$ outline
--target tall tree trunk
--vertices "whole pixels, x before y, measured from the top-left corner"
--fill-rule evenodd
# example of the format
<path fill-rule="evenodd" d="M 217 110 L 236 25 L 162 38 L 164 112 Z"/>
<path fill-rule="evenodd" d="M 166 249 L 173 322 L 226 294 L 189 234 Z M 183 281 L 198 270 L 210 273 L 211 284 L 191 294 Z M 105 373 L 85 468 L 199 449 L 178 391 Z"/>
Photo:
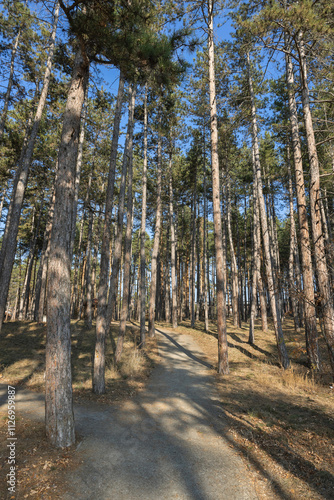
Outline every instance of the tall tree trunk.
<path fill-rule="evenodd" d="M 39 128 L 47 96 L 51 73 L 53 55 L 54 51 L 59 9 L 59 4 L 57 3 L 55 10 L 48 57 L 44 76 L 43 85 L 32 128 L 22 162 L 19 166 L 19 171 L 18 182 L 12 194 L 13 201 L 11 215 L 7 220 L 10 225 L 8 229 L 8 238 L 3 243 L 1 250 L 2 255 L 0 259 L 2 266 L 0 269 L 0 332 L 1 330 L 7 299 L 12 269 L 14 263 L 18 231 L 21 212 L 29 171 L 35 143 Z"/>
<path fill-rule="evenodd" d="M 159 131 L 158 146 L 158 160 L 157 185 L 156 219 L 151 264 L 151 287 L 149 305 L 149 337 L 155 337 L 155 317 L 156 301 L 157 279 L 157 264 L 159 249 L 161 226 L 161 214 L 162 210 L 161 193 L 162 167 L 162 137 Z"/>
<path fill-rule="evenodd" d="M 91 271 L 92 249 L 91 251 L 92 245 L 92 238 L 94 219 L 94 212 L 91 206 L 89 208 L 88 231 L 87 239 L 86 258 L 85 289 L 86 299 L 86 325 L 88 329 L 92 329 L 92 290 Z"/>
<path fill-rule="evenodd" d="M 71 314 L 72 318 L 80 317 L 80 272 L 82 250 L 84 227 L 86 219 L 87 213 L 87 208 L 89 203 L 90 197 L 90 193 L 92 178 L 92 171 L 89 176 L 86 194 L 83 206 L 83 212 L 80 223 L 79 235 L 78 248 L 75 256 L 74 263 L 73 289 L 72 293 Z M 74 244 L 74 240 L 76 232 L 76 219 L 77 218 L 73 219 L 74 224 L 73 225 L 72 246 L 71 253 L 73 253 Z M 78 177 L 78 160 L 76 166 L 76 182 Z M 76 207 L 76 195 L 74 198 L 74 204 Z M 75 186 L 75 192 L 77 187 Z M 80 141 L 79 146 L 80 148 Z"/>
<path fill-rule="evenodd" d="M 293 157 L 295 173 L 297 206 L 299 225 L 299 230 L 301 254 L 303 281 L 303 288 L 305 327 L 306 343 L 309 363 L 312 368 L 319 369 L 320 365 L 317 335 L 317 328 L 314 289 L 314 280 L 312 264 L 311 247 L 308 221 L 304 174 L 303 170 L 301 144 L 300 140 L 297 109 L 294 92 L 294 80 L 292 60 L 290 55 L 287 52 L 285 57 L 286 65 L 286 77 L 288 92 L 289 114 L 291 128 Z M 285 33 L 285 43 L 288 51 L 290 46 L 288 35 Z"/>
<path fill-rule="evenodd" d="M 39 232 L 40 224 L 42 216 L 44 200 L 42 198 L 41 202 L 40 211 L 36 226 L 33 231 L 33 235 L 31 239 L 29 252 L 28 263 L 25 281 L 22 293 L 21 301 L 20 306 L 19 319 L 26 319 L 29 304 L 30 286 L 32 272 L 33 268 L 34 258 L 36 247 L 37 240 Z"/>
<path fill-rule="evenodd" d="M 208 5 L 208 37 L 209 59 L 209 85 L 210 107 L 211 143 L 212 173 L 212 190 L 213 204 L 214 234 L 217 272 L 216 277 L 217 313 L 218 354 L 218 374 L 229 374 L 228 355 L 228 350 L 226 326 L 226 304 L 224 274 L 225 261 L 222 243 L 221 210 L 220 203 L 219 168 L 218 145 L 218 130 L 216 102 L 215 77 L 214 47 L 213 30 L 213 0 L 209 0 Z"/>
<path fill-rule="evenodd" d="M 115 355 L 115 361 L 117 365 L 121 357 L 126 329 L 126 325 L 129 307 L 130 278 L 131 266 L 131 247 L 132 237 L 133 215 L 133 204 L 132 181 L 133 174 L 132 163 L 132 146 L 129 152 L 128 175 L 127 209 L 127 225 L 125 237 L 124 256 L 123 294 L 122 307 L 118 338 Z M 133 99 L 133 108 L 134 106 L 134 97 Z"/>
<path fill-rule="evenodd" d="M 3 135 L 5 127 L 6 122 L 9 103 L 11 91 L 13 83 L 14 71 L 15 60 L 18 47 L 21 34 L 21 28 L 20 28 L 15 38 L 12 49 L 11 56 L 10 70 L 7 88 L 4 100 L 4 106 L 1 114 L 0 123 L 0 140 Z"/>
<path fill-rule="evenodd" d="M 288 147 L 288 156 L 287 161 L 288 171 L 289 193 L 290 222 L 290 238 L 289 261 L 289 267 L 288 271 L 289 275 L 289 294 L 291 302 L 293 316 L 294 318 L 295 331 L 298 332 L 300 331 L 299 317 L 298 310 L 298 295 L 301 291 L 297 289 L 294 277 L 294 259 L 296 252 L 297 242 L 297 238 L 294 215 L 293 202 L 293 191 L 289 153 L 289 145 Z"/>
<path fill-rule="evenodd" d="M 58 447 L 66 447 L 72 445 L 75 440 L 72 393 L 70 324 L 71 266 L 72 257 L 71 253 L 74 218 L 73 207 L 75 190 L 76 164 L 80 128 L 81 114 L 89 73 L 89 63 L 86 56 L 78 49 L 75 59 L 72 78 L 68 93 L 66 107 L 63 119 L 63 126 L 59 151 L 53 226 L 52 228 L 48 272 L 47 303 L 46 375 L 45 383 L 46 399 L 46 433 L 52 444 Z"/>
<path fill-rule="evenodd" d="M 129 89 L 129 111 L 127 132 L 124 150 L 122 168 L 120 188 L 118 204 L 118 213 L 117 232 L 115 240 L 115 244 L 113 258 L 112 271 L 110 281 L 109 294 L 107 310 L 107 329 L 108 329 L 114 312 L 116 300 L 116 284 L 118 279 L 119 269 L 119 265 L 122 252 L 123 226 L 123 221 L 125 198 L 126 179 L 129 160 L 132 148 L 134 123 L 134 109 L 136 90 L 133 85 Z"/>
<path fill-rule="evenodd" d="M 141 222 L 140 245 L 140 346 L 145 348 L 146 336 L 145 320 L 146 308 L 146 266 L 146 253 L 145 249 L 146 233 L 146 220 L 147 198 L 147 133 L 148 135 L 147 126 L 147 122 L 148 118 L 147 113 L 147 84 L 145 85 L 144 108 L 144 149 L 142 189 L 142 209 Z"/>
<path fill-rule="evenodd" d="M 288 368 L 290 364 L 286 348 L 282 329 L 277 291 L 274 283 L 270 249 L 269 234 L 262 184 L 262 177 L 259 153 L 258 137 L 255 102 L 251 72 L 249 54 L 247 54 L 248 72 L 249 86 L 251 101 L 252 123 L 252 132 L 254 155 L 254 167 L 257 185 L 257 195 L 260 211 L 261 223 L 266 266 L 266 274 L 271 308 L 278 352 L 279 362 L 284 369 Z"/>
<path fill-rule="evenodd" d="M 48 260 L 50 251 L 51 233 L 53 221 L 55 198 L 55 185 L 54 183 L 48 214 L 48 218 L 44 235 L 43 247 L 41 256 L 39 269 L 37 274 L 37 278 L 35 300 L 35 308 L 34 319 L 39 323 L 43 322 L 45 302 L 46 288 L 47 272 Z M 58 158 L 57 160 L 56 171 L 57 176 L 58 164 Z"/>
<path fill-rule="evenodd" d="M 71 252 L 73 255 L 73 250 L 76 233 L 76 222 L 77 206 L 78 202 L 81 171 L 83 155 L 83 150 L 85 139 L 85 126 L 87 114 L 87 99 L 89 86 L 87 85 L 82 111 L 80 128 L 80 132 L 76 165 L 75 191 L 73 207 L 74 212 L 73 215 L 73 219 L 74 221 L 73 226 L 72 247 Z M 92 176 L 92 172 L 89 177 L 88 186 L 84 207 L 85 208 L 89 201 L 89 196 L 91 184 Z M 94 156 L 93 158 L 93 165 L 94 163 Z M 85 221 L 83 217 L 82 222 Z M 94 167 L 92 167 L 93 172 Z"/>
<path fill-rule="evenodd" d="M 314 249 L 315 265 L 320 296 L 320 303 L 324 328 L 324 333 L 328 349 L 333 373 L 334 373 L 334 313 L 333 298 L 331 290 L 330 276 L 327 266 L 320 205 L 320 184 L 319 165 L 311 113 L 310 106 L 309 92 L 307 78 L 307 69 L 305 52 L 303 38 L 301 33 L 296 45 L 299 53 L 300 70 L 300 74 L 302 85 L 302 102 L 308 152 L 310 169 L 310 208 Z"/>
<path fill-rule="evenodd" d="M 234 246 L 232 234 L 231 219 L 231 205 L 230 182 L 230 178 L 228 178 L 227 195 L 227 224 L 229 243 L 230 247 L 231 265 L 232 296 L 233 325 L 236 327 L 240 326 L 239 323 L 239 296 L 238 273 L 238 268 L 236 259 Z"/>
<path fill-rule="evenodd" d="M 122 111 L 122 105 L 124 93 L 124 76 L 120 74 L 119 84 L 115 112 L 114 123 L 110 157 L 105 209 L 102 240 L 100 268 L 98 292 L 98 298 L 96 322 L 96 338 L 104 342 L 109 328 L 107 321 L 108 287 L 110 264 L 111 230 L 112 213 L 114 201 L 114 191 L 116 171 L 116 164 L 120 126 Z M 103 382 L 100 390 L 104 391 Z M 103 376 L 102 374 L 101 381 Z"/>
<path fill-rule="evenodd" d="M 116 300 L 117 283 L 119 271 L 119 265 L 122 253 L 123 220 L 125 197 L 126 177 L 132 151 L 134 122 L 134 113 L 136 90 L 133 84 L 129 88 L 129 113 L 126 139 L 124 148 L 120 189 L 119 198 L 118 219 L 117 226 L 117 234 L 115 240 L 115 244 L 109 294 L 106 315 L 106 331 L 102 328 L 96 329 L 96 338 L 94 360 L 93 385 L 93 391 L 97 394 L 103 394 L 105 391 L 105 349 L 106 335 L 109 331 L 112 315 L 114 311 Z"/>
<path fill-rule="evenodd" d="M 164 287 L 163 291 L 164 295 L 165 321 L 168 323 L 170 322 L 170 278 L 169 255 L 169 240 L 170 228 L 168 225 L 166 233 L 166 251 L 165 260 L 164 275 L 163 279 Z"/>
<path fill-rule="evenodd" d="M 259 220 L 259 216 L 257 208 L 257 182 L 256 177 L 254 174 L 253 187 L 253 262 L 252 277 L 251 300 L 250 325 L 249 328 L 249 337 L 248 342 L 252 345 L 254 344 L 255 336 L 254 329 L 255 331 L 255 324 L 257 301 L 257 287 L 259 283 L 259 279 L 260 271 L 259 267 L 260 263 L 260 243 L 259 237 L 260 233 L 259 228 L 260 221 Z"/>
<path fill-rule="evenodd" d="M 203 247 L 204 247 L 203 252 L 203 265 L 204 287 L 204 322 L 205 330 L 207 333 L 209 329 L 208 312 L 208 291 L 207 258 L 208 253 L 207 242 L 207 196 L 206 177 L 206 173 L 205 150 L 205 146 L 204 148 L 204 182 L 203 180 L 204 188 L 204 212 Z"/>
<path fill-rule="evenodd" d="M 172 327 L 177 329 L 177 293 L 176 270 L 176 250 L 175 231 L 174 220 L 173 197 L 173 190 L 172 167 L 172 149 L 171 149 L 169 159 L 169 213 L 170 219 L 171 241 L 171 262 L 172 300 Z M 171 142 L 169 147 L 172 148 Z"/>
<path fill-rule="evenodd" d="M 193 192 L 192 215 L 192 228 L 191 251 L 191 327 L 194 328 L 195 324 L 195 289 L 196 267 L 196 223 L 197 201 L 197 167 L 195 167 L 194 184 Z"/>
<path fill-rule="evenodd" d="M 2 213 L 6 197 L 7 191 L 7 187 L 3 187 L 5 188 L 3 189 L 2 194 L 0 206 L 0 220 L 1 222 L 2 214 Z"/>

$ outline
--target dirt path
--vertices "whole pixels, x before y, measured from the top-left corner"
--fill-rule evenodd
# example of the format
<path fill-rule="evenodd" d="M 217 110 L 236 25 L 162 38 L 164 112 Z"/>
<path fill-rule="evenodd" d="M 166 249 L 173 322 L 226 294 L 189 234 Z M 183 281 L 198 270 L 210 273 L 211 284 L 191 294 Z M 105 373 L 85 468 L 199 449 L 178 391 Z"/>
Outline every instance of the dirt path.
<path fill-rule="evenodd" d="M 75 409 L 76 428 L 80 438 L 77 454 L 82 466 L 66 475 L 66 494 L 61 497 L 65 500 L 75 499 L 82 500 L 170 500 L 174 499 L 191 500 L 255 500 L 257 496 L 247 473 L 246 466 L 231 445 L 222 409 L 215 392 L 210 367 L 199 358 L 203 355 L 194 341 L 187 335 L 163 332 L 159 330 L 159 348 L 162 359 L 160 364 L 153 372 L 147 387 L 134 398 L 118 406 L 79 405 Z M 18 410 L 40 418 L 44 416 L 43 401 L 23 390 L 19 395 Z"/>

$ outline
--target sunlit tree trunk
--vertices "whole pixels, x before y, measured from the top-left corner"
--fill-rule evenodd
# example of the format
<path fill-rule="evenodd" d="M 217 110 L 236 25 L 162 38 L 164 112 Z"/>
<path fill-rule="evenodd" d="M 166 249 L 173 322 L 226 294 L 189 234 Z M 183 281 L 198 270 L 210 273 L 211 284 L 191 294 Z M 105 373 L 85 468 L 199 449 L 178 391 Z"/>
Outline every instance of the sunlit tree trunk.
<path fill-rule="evenodd" d="M 131 268 L 131 245 L 132 237 L 133 215 L 133 204 L 132 181 L 132 146 L 129 152 L 128 175 L 127 207 L 127 224 L 125 237 L 124 258 L 123 290 L 123 294 L 121 314 L 118 338 L 115 355 L 115 362 L 119 363 L 121 357 L 126 329 L 126 325 L 128 313 L 129 305 L 130 278 Z M 134 97 L 133 99 L 133 107 L 134 105 Z"/>
<path fill-rule="evenodd" d="M 177 293 L 176 270 L 176 250 L 175 231 L 174 220 L 173 197 L 173 190 L 172 167 L 172 151 L 170 151 L 169 162 L 169 214 L 170 220 L 171 242 L 171 277 L 172 287 L 171 285 L 172 293 L 172 324 L 173 328 L 177 328 Z M 172 148 L 172 144 L 170 144 L 170 148 Z"/>
<path fill-rule="evenodd" d="M 96 330 L 96 338 L 94 360 L 93 385 L 93 391 L 97 394 L 103 394 L 105 391 L 105 351 L 106 333 L 109 331 L 111 319 L 115 305 L 116 297 L 116 284 L 119 272 L 119 264 L 122 252 L 123 220 L 125 197 L 126 177 L 132 151 L 134 120 L 134 111 L 136 90 L 132 84 L 129 88 L 129 111 L 127 132 L 123 156 L 123 159 L 119 200 L 117 231 L 114 250 L 112 272 L 110 282 L 110 287 L 106 317 L 106 330 L 100 328 Z"/>
<path fill-rule="evenodd" d="M 213 30 L 213 0 L 208 0 L 208 35 L 209 69 L 209 86 L 210 108 L 211 148 L 212 170 L 212 191 L 213 205 L 214 233 L 216 260 L 216 286 L 217 308 L 218 359 L 218 373 L 225 374 L 229 374 L 228 355 L 228 349 L 226 329 L 226 308 L 225 291 L 224 272 L 225 262 L 222 241 L 221 212 L 220 202 L 219 171 L 218 142 L 218 130 L 216 102 L 215 77 L 214 47 Z"/>
<path fill-rule="evenodd" d="M 204 179 L 203 183 L 204 189 L 204 211 L 203 218 L 204 216 L 203 241 L 203 266 L 204 288 L 204 324 L 205 330 L 207 333 L 209 328 L 208 315 L 208 291 L 207 268 L 207 192 L 206 179 L 205 144 L 204 145 Z"/>
<path fill-rule="evenodd" d="M 146 339 L 145 317 L 146 311 L 146 253 L 145 249 L 146 233 L 146 222 L 147 200 L 147 123 L 148 118 L 147 113 L 147 84 L 145 85 L 144 108 L 144 148 L 142 190 L 142 209 L 141 222 L 140 245 L 140 346 L 144 348 Z"/>
<path fill-rule="evenodd" d="M 75 190 L 76 166 L 82 107 L 89 75 L 89 63 L 87 57 L 78 49 L 75 58 L 71 83 L 68 91 L 66 107 L 63 118 L 63 126 L 59 150 L 53 225 L 52 229 L 48 270 L 47 305 L 46 373 L 45 381 L 46 401 L 46 434 L 52 444 L 58 447 L 67 447 L 75 442 L 72 392 L 70 323 L 71 271 L 72 257 L 71 253 L 74 218 L 73 207 Z"/>
<path fill-rule="evenodd" d="M 298 296 L 301 291 L 297 289 L 296 282 L 294 275 L 294 262 L 297 249 L 298 245 L 297 242 L 297 238 L 294 215 L 293 204 L 293 190 L 291 174 L 290 159 L 287 159 L 288 165 L 289 199 L 290 219 L 290 238 L 289 261 L 289 266 L 288 270 L 289 276 L 289 292 L 293 315 L 294 319 L 295 331 L 298 332 L 300 331 L 300 327 L 298 309 Z"/>
<path fill-rule="evenodd" d="M 134 109 L 136 90 L 133 85 L 129 87 L 129 111 L 127 131 L 126 139 L 124 148 L 120 188 L 118 203 L 117 228 L 117 233 L 115 239 L 115 243 L 113 256 L 112 271 L 110 281 L 109 293 L 107 311 L 107 328 L 108 330 L 115 308 L 117 283 L 119 272 L 120 262 L 122 251 L 123 229 L 123 220 L 125 199 L 126 179 L 130 156 L 132 148 L 134 123 Z"/>
<path fill-rule="evenodd" d="M 7 299 L 10 279 L 15 257 L 17 237 L 21 212 L 25 191 L 27 184 L 29 169 L 33 155 L 34 147 L 47 97 L 51 73 L 57 26 L 59 10 L 59 4 L 57 4 L 55 11 L 52 31 L 50 40 L 49 51 L 44 76 L 43 85 L 38 104 L 31 130 L 23 158 L 19 166 L 19 173 L 16 186 L 13 191 L 12 196 L 13 201 L 10 217 L 7 217 L 8 229 L 8 237 L 2 244 L 1 252 L 3 255 L 0 259 L 2 266 L 0 269 L 0 332 L 1 330 Z"/>
<path fill-rule="evenodd" d="M 161 226 L 161 214 L 162 210 L 161 193 L 162 167 L 162 138 L 159 131 L 158 146 L 158 160 L 157 183 L 157 187 L 156 218 L 154 238 L 151 263 L 151 285 L 149 305 L 149 337 L 155 337 L 155 315 L 156 301 L 157 279 L 157 262 L 159 249 Z"/>
<path fill-rule="evenodd" d="M 255 329 L 256 307 L 257 305 L 257 287 L 259 283 L 259 277 L 260 271 L 259 267 L 260 263 L 260 248 L 259 233 L 260 235 L 259 226 L 260 222 L 259 220 L 257 206 L 257 180 L 254 172 L 253 185 L 253 256 L 252 277 L 251 300 L 250 322 L 249 331 L 249 336 L 248 340 L 249 344 L 254 345 L 255 335 L 254 331 Z"/>
<path fill-rule="evenodd" d="M 258 136 L 256 115 L 255 100 L 251 75 L 250 61 L 249 54 L 247 54 L 248 72 L 249 86 L 251 101 L 252 125 L 252 134 L 254 154 L 254 171 L 256 176 L 257 188 L 257 197 L 259 205 L 262 231 L 263 243 L 265 258 L 267 283 L 275 333 L 279 359 L 279 361 L 283 368 L 288 368 L 290 364 L 284 340 L 282 327 L 276 286 L 273 278 L 273 274 L 270 250 L 269 232 L 265 207 L 262 184 L 262 177 L 259 153 Z"/>
<path fill-rule="evenodd" d="M 239 324 L 239 296 L 238 273 L 238 268 L 236 259 L 233 239 L 232 235 L 231 216 L 231 206 L 230 183 L 230 179 L 228 179 L 227 194 L 227 226 L 229 242 L 230 247 L 231 265 L 232 298 L 233 325 L 238 328 Z"/>
<path fill-rule="evenodd" d="M 302 101 L 305 127 L 310 169 L 310 185 L 309 192 L 313 242 L 314 246 L 315 267 L 316 269 L 318 286 L 320 294 L 320 303 L 324 328 L 324 333 L 329 353 L 333 373 L 334 371 L 334 312 L 333 297 L 331 289 L 330 276 L 327 265 L 320 205 L 321 200 L 320 189 L 320 185 L 319 164 L 313 127 L 307 78 L 307 66 L 303 38 L 301 33 L 296 45 L 299 52 L 300 69 L 300 73 L 302 85 Z"/>
<path fill-rule="evenodd" d="M 103 227 L 99 280 L 98 293 L 98 298 L 96 322 L 96 338 L 102 339 L 106 337 L 109 326 L 107 322 L 108 287 L 110 263 L 111 229 L 112 213 L 114 201 L 114 191 L 116 171 L 116 164 L 118 145 L 124 90 L 124 77 L 120 74 L 119 84 L 115 110 L 114 123 L 110 157 L 105 209 Z"/>
<path fill-rule="evenodd" d="M 288 92 L 289 114 L 291 129 L 293 160 L 295 173 L 297 205 L 299 225 L 299 231 L 301 254 L 303 281 L 303 289 L 305 326 L 306 344 L 310 366 L 319 369 L 320 365 L 317 336 L 317 328 L 314 289 L 314 280 L 312 264 L 311 248 L 308 219 L 307 210 L 307 204 L 305 190 L 305 184 L 302 160 L 301 142 L 300 141 L 297 109 L 294 92 L 294 80 L 292 60 L 290 55 L 287 52 L 285 57 L 286 65 L 286 77 Z M 285 39 L 287 50 L 289 47 L 289 42 L 288 35 L 285 33 Z"/>
<path fill-rule="evenodd" d="M 3 135 L 5 127 L 8 109 L 13 82 L 14 76 L 14 68 L 16 55 L 18 47 L 21 34 L 21 28 L 20 28 L 15 38 L 12 49 L 11 55 L 11 59 L 9 76 L 6 93 L 4 99 L 4 104 L 0 120 L 0 140 Z"/>

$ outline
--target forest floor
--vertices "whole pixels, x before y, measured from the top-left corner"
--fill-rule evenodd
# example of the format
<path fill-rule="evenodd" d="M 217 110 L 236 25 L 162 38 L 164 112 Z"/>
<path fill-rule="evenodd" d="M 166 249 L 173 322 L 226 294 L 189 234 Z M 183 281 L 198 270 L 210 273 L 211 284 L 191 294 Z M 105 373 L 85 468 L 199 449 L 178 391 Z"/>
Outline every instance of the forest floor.
<path fill-rule="evenodd" d="M 330 499 L 334 498 L 333 457 L 334 393 L 328 366 L 324 362 L 322 375 L 313 377 L 306 368 L 303 335 L 294 333 L 291 322 L 288 317 L 284 324 L 285 336 L 293 368 L 285 373 L 277 365 L 273 332 L 264 333 L 257 328 L 255 347 L 247 344 L 247 324 L 237 330 L 228 320 L 230 375 L 224 378 L 216 377 L 216 386 L 219 392 L 218 405 L 222 411 L 230 445 L 244 459 L 259 499 Z M 159 359 L 155 342 L 150 345 L 145 356 L 135 349 L 138 331 L 135 326 L 129 328 L 121 367 L 117 372 L 110 363 L 107 370 L 107 393 L 103 396 L 94 396 L 91 391 L 91 376 L 94 329 L 88 332 L 81 320 L 73 324 L 73 382 L 75 403 L 99 405 L 103 408 L 125 404 L 145 389 L 152 369 Z M 59 493 L 66 475 L 77 470 L 80 464 L 76 447 L 61 451 L 51 450 L 45 438 L 43 416 L 38 420 L 26 417 L 17 419 L 17 436 L 21 446 L 17 448 L 18 478 L 20 495 L 14 498 L 29 498 L 44 499 L 63 498 Z M 0 382 L 39 392 L 43 391 L 45 326 L 28 323 L 5 323 L 0 344 Z M 197 321 L 195 329 L 191 329 L 189 323 L 183 322 L 175 332 L 163 323 L 156 327 L 171 332 L 173 337 L 184 334 L 191 335 L 203 352 L 196 357 L 215 368 L 217 352 L 216 328 L 211 323 L 208 334 L 203 333 L 203 324 Z M 6 472 L 6 415 L 2 406 L 0 434 L 1 476 Z M 0 498 L 6 498 L 6 481 L 0 481 Z M 112 354 L 112 343 L 108 339 L 107 346 L 108 356 Z M 117 335 L 116 323 L 112 334 Z M 327 354 L 322 347 L 324 361 Z M 210 375 L 215 376 L 212 369 Z"/>
<path fill-rule="evenodd" d="M 258 321 L 255 336 L 255 346 L 248 345 L 248 326 L 244 322 L 241 328 L 235 328 L 228 318 L 228 333 L 230 374 L 226 377 L 215 375 L 221 403 L 233 436 L 233 443 L 250 465 L 250 469 L 256 481 L 257 491 L 259 499 L 275 499 L 298 500 L 302 498 L 313 500 L 323 499 L 332 500 L 334 496 L 334 390 L 325 342 L 320 337 L 320 349 L 323 362 L 321 373 L 316 376 L 312 375 L 306 366 L 305 338 L 303 332 L 295 333 L 292 318 L 286 317 L 284 324 L 284 334 L 292 368 L 286 371 L 279 368 L 275 340 L 273 331 L 263 332 Z M 197 321 L 195 330 L 190 327 L 190 322 L 183 322 L 178 328 L 179 333 L 188 333 L 194 338 L 205 354 L 205 358 L 216 370 L 217 362 L 217 340 L 216 325 L 210 323 L 208 333 L 204 334 L 204 324 Z"/>

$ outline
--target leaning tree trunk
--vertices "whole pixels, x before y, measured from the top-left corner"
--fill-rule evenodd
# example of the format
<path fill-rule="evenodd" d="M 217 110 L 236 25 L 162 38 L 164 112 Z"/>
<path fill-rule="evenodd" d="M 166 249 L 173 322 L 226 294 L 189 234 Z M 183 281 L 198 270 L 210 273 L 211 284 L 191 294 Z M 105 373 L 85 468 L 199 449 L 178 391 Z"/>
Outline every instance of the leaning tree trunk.
<path fill-rule="evenodd" d="M 145 319 L 146 307 L 145 308 L 146 301 L 146 288 L 145 284 L 146 274 L 146 253 L 145 249 L 146 233 L 147 188 L 147 119 L 148 121 L 147 112 L 147 84 L 145 85 L 144 108 L 144 155 L 143 164 L 142 197 L 142 210 L 141 221 L 140 244 L 140 346 L 145 347 L 146 337 Z"/>
<path fill-rule="evenodd" d="M 119 263 L 121 258 L 122 248 L 123 224 L 123 220 L 125 197 L 125 193 L 127 170 L 129 165 L 132 152 L 134 120 L 134 113 L 136 90 L 133 84 L 129 89 L 129 110 L 127 134 L 124 149 L 119 201 L 117 232 L 113 257 L 113 262 L 108 303 L 106 314 L 106 329 L 100 328 L 96 330 L 96 338 L 94 359 L 93 390 L 96 394 L 103 394 L 105 391 L 105 349 L 106 335 L 109 331 L 111 319 L 115 305 L 116 299 L 116 287 L 119 271 Z"/>
<path fill-rule="evenodd" d="M 18 47 L 21 34 L 21 28 L 20 28 L 15 38 L 12 49 L 11 58 L 9 78 L 6 92 L 4 100 L 4 106 L 1 114 L 0 123 L 0 140 L 3 135 L 5 127 L 10 97 L 14 76 L 14 67 L 16 55 Z"/>
<path fill-rule="evenodd" d="M 307 78 L 307 69 L 304 45 L 302 35 L 300 35 L 297 45 L 300 63 L 300 73 L 302 85 L 302 101 L 308 151 L 310 170 L 310 208 L 316 272 L 320 297 L 320 303 L 324 328 L 324 334 L 328 349 L 333 373 L 334 373 L 334 310 L 332 290 L 331 289 L 330 276 L 327 265 L 324 238 L 321 216 L 321 204 L 320 183 L 319 164 L 313 127 Z"/>
<path fill-rule="evenodd" d="M 73 208 L 75 189 L 77 150 L 80 128 L 81 114 L 89 73 L 89 63 L 87 57 L 78 49 L 75 59 L 72 78 L 68 93 L 66 107 L 63 119 L 63 125 L 59 153 L 53 225 L 52 229 L 48 270 L 47 303 L 46 375 L 45 381 L 46 401 L 46 430 L 48 438 L 52 444 L 58 447 L 67 447 L 74 443 L 75 439 L 72 394 L 71 359 L 70 316 L 72 243 L 73 227 Z"/>
<path fill-rule="evenodd" d="M 129 89 L 129 111 L 127 132 L 123 155 L 123 159 L 118 206 L 117 233 L 115 239 L 115 243 L 113 255 L 112 273 L 111 273 L 107 311 L 107 329 L 109 332 L 110 323 L 115 310 L 117 286 L 122 249 L 123 229 L 123 220 L 125 200 L 126 179 L 130 156 L 132 151 L 134 123 L 134 113 L 136 89 L 133 85 Z"/>
<path fill-rule="evenodd" d="M 157 184 L 157 194 L 156 217 L 155 229 L 151 263 L 151 285 L 149 305 L 149 337 L 155 337 L 155 315 L 156 301 L 157 279 L 157 262 L 159 249 L 161 226 L 161 216 L 162 208 L 161 197 L 162 161 L 162 137 L 159 131 L 158 146 L 158 161 Z"/>
<path fill-rule="evenodd" d="M 7 219 L 9 224 L 7 241 L 3 243 L 1 250 L 3 257 L 1 257 L 2 267 L 0 270 L 0 332 L 1 330 L 7 299 L 12 269 L 14 263 L 18 231 L 22 206 L 27 182 L 29 169 L 33 155 L 34 147 L 47 97 L 51 74 L 52 62 L 55 45 L 56 32 L 59 12 L 59 4 L 57 4 L 54 15 L 53 27 L 50 42 L 49 51 L 44 78 L 43 85 L 32 128 L 23 159 L 19 167 L 19 173 L 18 182 L 12 194 L 13 202 L 10 220 Z"/>
<path fill-rule="evenodd" d="M 295 172 L 296 190 L 301 256 L 303 280 L 303 292 L 306 344 L 309 362 L 310 366 L 316 369 L 320 369 L 320 364 L 317 335 L 317 326 L 314 289 L 314 280 L 312 264 L 311 245 L 310 238 L 305 189 L 305 184 L 302 160 L 302 153 L 299 133 L 298 116 L 294 92 L 294 80 L 292 60 L 290 55 L 286 52 L 286 77 L 288 92 L 289 114 L 291 128 L 293 159 Z M 289 39 L 287 34 L 285 34 L 285 42 L 288 50 L 289 48 Z"/>
<path fill-rule="evenodd" d="M 261 223 L 266 266 L 266 273 L 268 288 L 270 303 L 272 314 L 278 352 L 279 362 L 284 369 L 289 368 L 290 364 L 285 344 L 281 322 L 277 292 L 274 282 L 270 250 L 269 232 L 265 207 L 262 184 L 262 177 L 259 152 L 257 125 L 255 102 L 252 79 L 250 69 L 250 61 L 249 54 L 247 54 L 248 72 L 249 87 L 251 100 L 252 126 L 252 132 L 254 156 L 254 173 L 256 177 L 257 187 L 257 195 L 260 211 Z"/>
<path fill-rule="evenodd" d="M 219 171 L 218 142 L 218 128 L 216 102 L 214 52 L 213 25 L 213 0 L 209 0 L 208 5 L 208 37 L 209 59 L 209 86 L 210 108 L 211 142 L 212 174 L 212 191 L 213 205 L 214 233 L 216 260 L 216 285 L 217 307 L 217 323 L 218 345 L 218 373 L 229 374 L 228 355 L 228 348 L 226 326 L 226 307 L 225 290 L 224 273 L 225 261 L 222 240 L 221 213 L 220 200 Z"/>
<path fill-rule="evenodd" d="M 108 181 L 106 193 L 105 215 L 104 217 L 102 243 L 101 251 L 100 272 L 98 291 L 98 300 L 96 322 L 96 338 L 105 339 L 109 325 L 107 325 L 108 284 L 110 261 L 111 229 L 112 214 L 114 199 L 114 190 L 116 170 L 116 164 L 120 126 L 122 111 L 122 106 L 124 91 L 124 79 L 121 73 L 119 83 L 115 112 L 113 133 L 109 166 Z"/>

